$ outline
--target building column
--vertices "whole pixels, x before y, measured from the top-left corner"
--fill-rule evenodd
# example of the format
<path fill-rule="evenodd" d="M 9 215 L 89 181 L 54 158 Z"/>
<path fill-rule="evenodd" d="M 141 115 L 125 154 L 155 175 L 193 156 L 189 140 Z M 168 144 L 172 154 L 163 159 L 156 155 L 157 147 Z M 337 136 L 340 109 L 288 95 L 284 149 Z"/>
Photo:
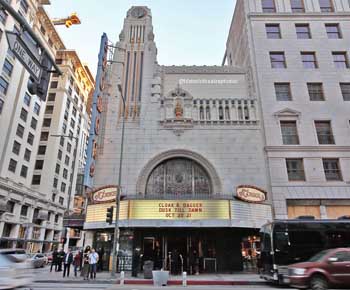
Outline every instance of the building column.
<path fill-rule="evenodd" d="M 0 236 L 1 238 L 3 234 L 3 230 L 5 222 L 0 222 Z"/>

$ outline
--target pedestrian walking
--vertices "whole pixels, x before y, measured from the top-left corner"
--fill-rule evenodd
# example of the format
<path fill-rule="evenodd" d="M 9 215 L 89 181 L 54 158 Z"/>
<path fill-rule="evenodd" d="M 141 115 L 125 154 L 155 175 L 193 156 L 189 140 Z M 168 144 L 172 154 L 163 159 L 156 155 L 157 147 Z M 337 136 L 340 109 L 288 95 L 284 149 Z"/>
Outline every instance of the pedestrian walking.
<path fill-rule="evenodd" d="M 52 254 L 52 259 L 51 263 L 50 272 L 52 272 L 53 265 L 55 268 L 55 272 L 57 272 L 58 268 L 58 252 L 56 248 L 55 248 Z"/>
<path fill-rule="evenodd" d="M 62 265 L 65 254 L 64 250 L 62 248 L 58 253 L 57 261 L 58 265 L 58 271 L 62 271 Z"/>
<path fill-rule="evenodd" d="M 73 261 L 73 255 L 70 248 L 69 248 L 67 252 L 64 256 L 64 262 L 63 260 L 64 266 L 63 276 L 64 278 L 67 274 L 67 277 L 69 277 L 70 271 L 70 267 Z"/>
<path fill-rule="evenodd" d="M 81 272 L 81 276 L 85 277 L 84 278 L 84 280 L 89 280 L 89 262 L 90 246 L 87 246 L 85 249 L 84 253 L 82 258 L 83 268 Z"/>
<path fill-rule="evenodd" d="M 76 278 L 77 276 L 78 268 L 81 269 L 80 267 L 82 258 L 81 255 L 80 251 L 78 251 L 76 255 L 75 254 L 73 262 L 74 270 L 74 274 Z"/>
<path fill-rule="evenodd" d="M 94 248 L 93 249 L 92 247 L 91 252 L 89 255 L 89 260 L 90 278 L 92 279 L 96 279 L 97 264 L 99 260 L 99 256 L 97 252 L 96 252 Z"/>

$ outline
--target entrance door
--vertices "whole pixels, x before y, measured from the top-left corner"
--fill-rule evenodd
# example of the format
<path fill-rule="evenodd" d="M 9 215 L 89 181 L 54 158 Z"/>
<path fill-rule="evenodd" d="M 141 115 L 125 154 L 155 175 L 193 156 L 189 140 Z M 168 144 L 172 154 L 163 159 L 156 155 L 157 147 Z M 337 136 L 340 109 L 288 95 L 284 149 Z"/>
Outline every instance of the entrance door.
<path fill-rule="evenodd" d="M 168 270 L 170 268 L 172 273 L 176 274 L 180 274 L 184 271 L 187 271 L 187 267 L 188 247 L 187 238 L 186 236 L 178 235 L 170 235 L 166 237 L 167 261 L 167 266 Z"/>

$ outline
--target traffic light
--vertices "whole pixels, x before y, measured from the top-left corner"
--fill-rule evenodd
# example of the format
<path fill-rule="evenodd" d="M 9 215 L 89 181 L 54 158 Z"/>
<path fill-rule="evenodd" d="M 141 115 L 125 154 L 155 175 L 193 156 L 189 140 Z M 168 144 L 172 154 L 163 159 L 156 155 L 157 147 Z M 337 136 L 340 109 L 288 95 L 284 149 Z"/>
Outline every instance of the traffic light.
<path fill-rule="evenodd" d="M 112 206 L 108 208 L 107 207 L 106 219 L 106 223 L 111 224 L 113 223 L 113 215 L 114 207 Z"/>
<path fill-rule="evenodd" d="M 72 24 L 72 21 L 70 19 L 65 21 L 65 25 L 68 29 Z"/>
<path fill-rule="evenodd" d="M 50 80 L 50 74 L 49 70 L 50 70 L 52 65 L 50 63 L 49 59 L 45 54 L 42 58 L 41 62 L 42 72 L 41 78 L 39 83 L 35 81 L 33 77 L 30 77 L 28 83 L 27 87 L 29 92 L 33 95 L 37 95 L 41 100 L 46 101 L 46 97 Z"/>

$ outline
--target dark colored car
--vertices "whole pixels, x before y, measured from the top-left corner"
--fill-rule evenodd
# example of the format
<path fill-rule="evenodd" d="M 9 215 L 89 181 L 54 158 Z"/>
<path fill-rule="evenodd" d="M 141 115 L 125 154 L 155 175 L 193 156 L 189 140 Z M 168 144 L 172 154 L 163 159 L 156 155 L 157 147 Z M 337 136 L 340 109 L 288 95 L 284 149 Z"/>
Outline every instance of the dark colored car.
<path fill-rule="evenodd" d="M 328 289 L 329 286 L 350 286 L 350 248 L 339 248 L 335 249 L 329 249 L 320 252 L 306 262 L 293 264 L 288 267 L 288 274 L 291 286 L 297 288 L 310 288 L 313 290 L 323 290 Z"/>

